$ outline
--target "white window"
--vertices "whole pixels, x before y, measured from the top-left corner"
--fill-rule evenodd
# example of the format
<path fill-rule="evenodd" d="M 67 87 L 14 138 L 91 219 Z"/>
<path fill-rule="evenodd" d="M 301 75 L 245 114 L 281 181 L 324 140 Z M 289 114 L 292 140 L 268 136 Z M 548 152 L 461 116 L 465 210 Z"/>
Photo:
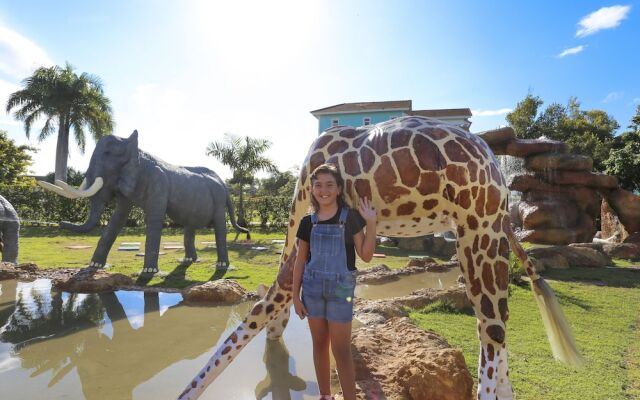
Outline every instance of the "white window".
<path fill-rule="evenodd" d="M 338 126 L 339 124 L 339 119 L 332 119 L 331 126 Z"/>
<path fill-rule="evenodd" d="M 371 119 L 370 117 L 366 117 L 364 118 L 363 119 L 363 125 L 370 125 L 371 123 Z"/>

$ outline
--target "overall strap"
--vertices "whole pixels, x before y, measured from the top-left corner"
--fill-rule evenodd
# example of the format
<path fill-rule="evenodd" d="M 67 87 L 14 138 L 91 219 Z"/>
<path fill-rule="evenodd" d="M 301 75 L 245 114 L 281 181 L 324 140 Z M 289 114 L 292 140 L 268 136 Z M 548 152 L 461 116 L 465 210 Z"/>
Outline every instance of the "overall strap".
<path fill-rule="evenodd" d="M 311 221 L 313 225 L 314 226 L 318 224 L 318 217 L 316 212 L 312 213 L 310 217 L 311 217 Z"/>
<path fill-rule="evenodd" d="M 342 225 L 345 225 L 347 220 L 348 212 L 349 211 L 348 208 L 344 207 L 343 207 L 341 211 L 339 219 L 339 223 Z"/>

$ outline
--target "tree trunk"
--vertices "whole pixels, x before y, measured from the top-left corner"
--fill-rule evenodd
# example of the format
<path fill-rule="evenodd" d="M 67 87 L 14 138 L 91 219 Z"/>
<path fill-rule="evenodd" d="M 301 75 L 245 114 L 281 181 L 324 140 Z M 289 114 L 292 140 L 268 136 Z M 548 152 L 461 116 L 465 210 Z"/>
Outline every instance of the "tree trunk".
<path fill-rule="evenodd" d="M 239 198 L 238 216 L 237 223 L 241 226 L 246 227 L 248 226 L 246 222 L 245 215 L 243 196 L 243 189 L 242 185 L 240 185 Z"/>
<path fill-rule="evenodd" d="M 67 164 L 69 153 L 69 128 L 65 117 L 60 119 L 59 126 L 56 151 L 55 170 L 55 179 L 66 182 L 67 178 Z"/>

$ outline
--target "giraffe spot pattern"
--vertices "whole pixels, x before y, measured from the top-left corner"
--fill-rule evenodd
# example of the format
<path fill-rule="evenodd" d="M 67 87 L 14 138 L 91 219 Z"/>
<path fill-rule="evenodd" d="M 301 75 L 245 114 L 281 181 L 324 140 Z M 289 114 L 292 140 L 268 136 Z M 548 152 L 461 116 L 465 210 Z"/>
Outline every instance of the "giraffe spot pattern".
<path fill-rule="evenodd" d="M 387 140 L 388 136 L 387 132 L 379 132 L 379 131 L 369 136 L 368 146 L 375 151 L 378 156 L 384 156 L 388 151 L 388 147 Z"/>
<path fill-rule="evenodd" d="M 392 156 L 399 172 L 401 182 L 405 185 L 411 187 L 416 186 L 420 177 L 420 171 L 415 162 L 410 150 L 406 148 L 392 152 Z"/>
<path fill-rule="evenodd" d="M 310 167 L 310 171 L 312 172 L 319 166 L 325 162 L 325 158 L 323 153 L 319 152 L 317 152 L 312 155 L 309 162 Z"/>
<path fill-rule="evenodd" d="M 459 144 L 454 141 L 449 141 L 445 143 L 444 148 L 446 154 L 451 161 L 463 163 L 470 161 L 470 157 Z"/>
<path fill-rule="evenodd" d="M 397 178 L 388 156 L 382 156 L 380 165 L 376 170 L 374 174 L 374 178 L 380 197 L 387 203 L 391 203 L 401 196 L 409 194 L 411 192 L 404 187 L 396 186 Z"/>
<path fill-rule="evenodd" d="M 363 147 L 360 151 L 360 159 L 363 170 L 364 173 L 368 173 L 371 169 L 374 164 L 376 159 L 374 153 L 367 147 Z"/>
<path fill-rule="evenodd" d="M 412 215 L 416 207 L 416 203 L 412 202 L 407 202 L 398 206 L 397 213 L 398 216 L 408 215 Z"/>
<path fill-rule="evenodd" d="M 438 174 L 434 172 L 421 172 L 420 179 L 420 183 L 416 188 L 420 194 L 425 195 L 434 194 L 439 192 L 440 188 L 440 178 Z"/>
<path fill-rule="evenodd" d="M 358 153 L 355 151 L 349 151 L 344 154 L 342 158 L 345 173 L 352 176 L 356 176 L 361 172 L 358 160 Z"/>
<path fill-rule="evenodd" d="M 465 167 L 451 164 L 446 166 L 446 175 L 449 180 L 455 183 L 459 186 L 466 186 L 468 182 L 467 179 L 467 170 Z"/>
<path fill-rule="evenodd" d="M 356 179 L 355 188 L 356 192 L 360 198 L 364 198 L 365 197 L 371 200 L 372 198 L 370 183 L 368 180 L 362 179 Z"/>
<path fill-rule="evenodd" d="M 423 136 L 416 136 L 413 141 L 413 145 L 415 153 L 418 159 L 418 163 L 423 170 L 434 171 L 440 171 L 447 162 L 442 155 L 437 145 Z"/>

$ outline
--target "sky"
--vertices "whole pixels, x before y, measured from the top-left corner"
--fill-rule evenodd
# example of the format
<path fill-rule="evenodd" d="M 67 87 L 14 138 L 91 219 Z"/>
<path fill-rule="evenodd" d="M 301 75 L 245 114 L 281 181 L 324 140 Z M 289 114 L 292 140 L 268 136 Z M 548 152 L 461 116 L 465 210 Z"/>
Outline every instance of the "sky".
<path fill-rule="evenodd" d="M 584 109 L 603 109 L 618 121 L 623 132 L 640 101 L 640 2 L 564 1 L 516 2 L 512 1 L 308 0 L 287 1 L 113 0 L 109 2 L 0 0 L 0 126 L 18 144 L 29 144 L 39 149 L 29 172 L 42 175 L 54 170 L 56 135 L 37 143 L 38 124 L 33 128 L 30 141 L 25 137 L 23 124 L 4 112 L 7 98 L 39 66 L 72 64 L 78 73 L 87 72 L 100 77 L 113 108 L 116 135 L 126 137 L 137 128 L 140 148 L 172 164 L 209 167 L 227 179 L 231 171 L 204 152 L 209 143 L 224 140 L 224 133 L 268 139 L 272 144 L 267 154 L 282 171 L 300 165 L 317 133 L 318 122 L 309 111 L 346 102 L 413 100 L 413 109 L 471 108 L 472 133 L 506 125 L 505 117 L 529 92 L 546 102 L 566 104 L 571 95 L 577 97 Z M 72 142 L 69 165 L 84 172 L 95 144 L 89 138 L 84 156 Z"/>

